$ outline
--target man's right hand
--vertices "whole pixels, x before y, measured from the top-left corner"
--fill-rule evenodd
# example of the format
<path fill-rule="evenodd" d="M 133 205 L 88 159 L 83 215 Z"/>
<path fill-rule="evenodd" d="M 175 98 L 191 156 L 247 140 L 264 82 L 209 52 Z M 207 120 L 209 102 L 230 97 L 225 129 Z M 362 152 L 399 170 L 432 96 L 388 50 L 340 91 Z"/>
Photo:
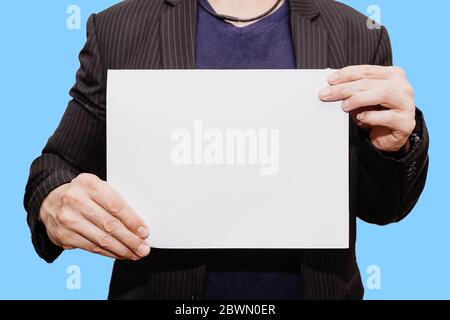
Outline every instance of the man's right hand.
<path fill-rule="evenodd" d="M 39 217 L 46 227 L 49 238 L 56 245 L 66 249 L 73 249 L 78 248 L 112 258 L 124 260 L 139 260 L 149 254 L 150 248 L 145 239 L 148 237 L 148 229 L 143 221 L 115 190 L 106 182 L 91 174 L 81 174 L 70 183 L 61 186 L 52 191 L 44 200 L 40 210 Z"/>

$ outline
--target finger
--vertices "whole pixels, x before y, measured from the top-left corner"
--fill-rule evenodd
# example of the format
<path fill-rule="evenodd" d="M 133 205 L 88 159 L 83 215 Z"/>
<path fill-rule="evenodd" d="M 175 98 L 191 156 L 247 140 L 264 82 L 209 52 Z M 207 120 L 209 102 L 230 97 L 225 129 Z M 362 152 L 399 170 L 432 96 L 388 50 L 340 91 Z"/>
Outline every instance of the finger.
<path fill-rule="evenodd" d="M 343 101 L 342 105 L 342 109 L 347 112 L 350 112 L 359 108 L 364 107 L 380 105 L 387 108 L 392 109 L 401 109 L 405 108 L 404 104 L 404 100 L 398 95 L 396 91 L 391 88 L 385 86 L 379 87 L 365 91 L 359 92 L 347 99 Z"/>
<path fill-rule="evenodd" d="M 90 199 L 86 199 L 84 207 L 80 209 L 82 215 L 88 220 L 104 231 L 118 240 L 137 255 L 142 256 L 148 255 L 150 249 L 143 239 L 139 237 L 128 229 L 120 220 L 109 213 L 102 207 Z"/>
<path fill-rule="evenodd" d="M 370 126 L 379 126 L 386 127 L 393 130 L 400 130 L 404 121 L 403 117 L 399 112 L 392 110 L 383 110 L 381 111 L 368 111 L 360 113 L 357 116 L 358 121 L 359 121 Z"/>
<path fill-rule="evenodd" d="M 108 251 L 103 249 L 97 245 L 80 235 L 72 231 L 67 231 L 66 242 L 63 246 L 64 249 L 73 249 L 77 248 L 93 253 L 101 255 L 115 259 L 120 259 L 120 257 Z"/>
<path fill-rule="evenodd" d="M 331 74 L 328 78 L 328 83 L 331 85 L 348 82 L 364 79 L 376 79 L 385 80 L 391 77 L 396 72 L 398 68 L 390 67 L 379 66 L 369 65 L 361 65 L 357 66 L 352 66 L 346 67 L 335 72 Z"/>
<path fill-rule="evenodd" d="M 320 99 L 324 101 L 337 101 L 346 99 L 360 92 L 368 90 L 382 85 L 384 80 L 362 79 L 359 80 L 333 85 L 330 86 L 321 90 L 319 94 Z"/>
<path fill-rule="evenodd" d="M 112 215 L 117 218 L 130 230 L 137 235 L 144 239 L 148 238 L 148 229 L 143 221 L 136 213 L 119 194 L 119 193 L 112 188 L 107 182 L 100 183 L 95 191 L 90 193 L 92 199 Z"/>
<path fill-rule="evenodd" d="M 67 216 L 74 215 L 78 215 L 78 217 L 68 218 L 72 222 L 65 225 L 66 227 L 82 236 L 101 248 L 101 249 L 106 250 L 123 259 L 129 259 L 136 260 L 142 257 L 137 255 L 131 250 L 116 239 L 111 235 L 107 233 L 88 220 L 84 218 L 81 214 L 70 212 L 72 213 L 66 213 Z"/>

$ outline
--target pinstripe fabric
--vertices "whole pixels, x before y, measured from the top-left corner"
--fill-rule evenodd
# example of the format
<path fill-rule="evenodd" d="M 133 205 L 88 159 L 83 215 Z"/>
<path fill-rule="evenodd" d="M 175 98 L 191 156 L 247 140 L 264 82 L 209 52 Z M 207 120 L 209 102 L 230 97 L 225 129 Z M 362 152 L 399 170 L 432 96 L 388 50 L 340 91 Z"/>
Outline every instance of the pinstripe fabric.
<path fill-rule="evenodd" d="M 173 3 L 180 3 L 172 9 L 163 14 L 162 23 L 162 44 L 163 56 L 162 67 L 165 69 L 195 69 L 195 40 L 196 30 L 197 0 L 186 0 Z M 184 34 L 184 36 L 179 36 L 180 34 Z"/>
<path fill-rule="evenodd" d="M 80 64 L 75 85 L 70 92 L 72 98 L 58 128 L 49 140 L 40 157 L 32 163 L 24 200 L 33 243 L 38 254 L 50 263 L 63 251 L 51 243 L 42 224 L 38 220 L 39 209 L 45 196 L 55 188 L 70 181 L 81 172 L 92 173 L 106 179 L 106 132 L 105 127 L 106 105 L 106 77 L 108 69 L 195 69 L 196 0 L 128 0 L 90 17 L 87 26 L 87 41 L 79 56 Z M 304 298 L 309 299 L 360 299 L 364 293 L 355 257 L 356 216 L 370 223 L 385 224 L 402 220 L 415 204 L 423 188 L 428 166 L 428 137 L 422 114 L 418 110 L 416 131 L 424 137 L 422 143 L 406 159 L 394 159 L 374 149 L 369 142 L 366 133 L 350 123 L 350 248 L 346 250 L 304 250 L 302 268 L 304 282 Z M 340 68 L 348 65 L 367 64 L 392 65 L 392 57 L 389 39 L 385 28 L 370 30 L 366 27 L 367 18 L 347 6 L 331 0 L 290 0 L 292 32 L 297 68 Z M 138 262 L 115 262 L 109 294 L 110 299 L 193 299 L 202 297 L 206 270 L 201 250 L 161 250 L 153 249 L 150 257 Z"/>

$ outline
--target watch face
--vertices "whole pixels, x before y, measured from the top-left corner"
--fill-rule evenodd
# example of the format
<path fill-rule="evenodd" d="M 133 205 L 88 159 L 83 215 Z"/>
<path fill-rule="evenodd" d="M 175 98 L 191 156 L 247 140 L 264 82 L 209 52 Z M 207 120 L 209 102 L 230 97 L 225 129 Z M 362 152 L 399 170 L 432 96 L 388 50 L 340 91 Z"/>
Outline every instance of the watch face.
<path fill-rule="evenodd" d="M 415 143 L 413 144 L 416 144 L 420 142 L 421 141 L 421 137 L 416 133 L 413 133 L 411 136 L 411 141 Z"/>
<path fill-rule="evenodd" d="M 410 137 L 411 148 L 414 149 L 421 141 L 421 137 L 417 133 L 413 133 Z"/>

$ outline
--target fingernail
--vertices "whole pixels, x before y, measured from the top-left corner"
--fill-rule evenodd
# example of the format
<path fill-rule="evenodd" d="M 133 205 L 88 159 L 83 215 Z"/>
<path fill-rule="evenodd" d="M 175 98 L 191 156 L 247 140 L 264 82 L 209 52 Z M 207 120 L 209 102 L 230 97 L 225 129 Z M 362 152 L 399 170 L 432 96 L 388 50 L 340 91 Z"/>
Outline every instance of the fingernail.
<path fill-rule="evenodd" d="M 142 244 L 143 245 L 140 245 L 138 249 L 138 253 L 143 257 L 148 255 L 150 251 L 150 247 L 146 245 Z"/>
<path fill-rule="evenodd" d="M 364 113 L 360 113 L 356 116 L 357 120 L 362 121 L 364 120 Z"/>
<path fill-rule="evenodd" d="M 339 77 L 337 73 L 334 73 L 328 76 L 328 81 L 331 85 L 332 84 L 338 81 Z"/>
<path fill-rule="evenodd" d="M 146 238 L 148 236 L 148 232 L 147 228 L 143 227 L 139 227 L 138 232 L 139 236 L 143 238 Z"/>
<path fill-rule="evenodd" d="M 330 96 L 331 94 L 331 89 L 330 87 L 326 87 L 326 88 L 321 89 L 319 93 L 320 98 L 324 99 Z"/>
<path fill-rule="evenodd" d="M 342 108 L 344 111 L 348 111 L 349 106 L 349 102 L 346 100 L 345 99 L 342 103 Z"/>

